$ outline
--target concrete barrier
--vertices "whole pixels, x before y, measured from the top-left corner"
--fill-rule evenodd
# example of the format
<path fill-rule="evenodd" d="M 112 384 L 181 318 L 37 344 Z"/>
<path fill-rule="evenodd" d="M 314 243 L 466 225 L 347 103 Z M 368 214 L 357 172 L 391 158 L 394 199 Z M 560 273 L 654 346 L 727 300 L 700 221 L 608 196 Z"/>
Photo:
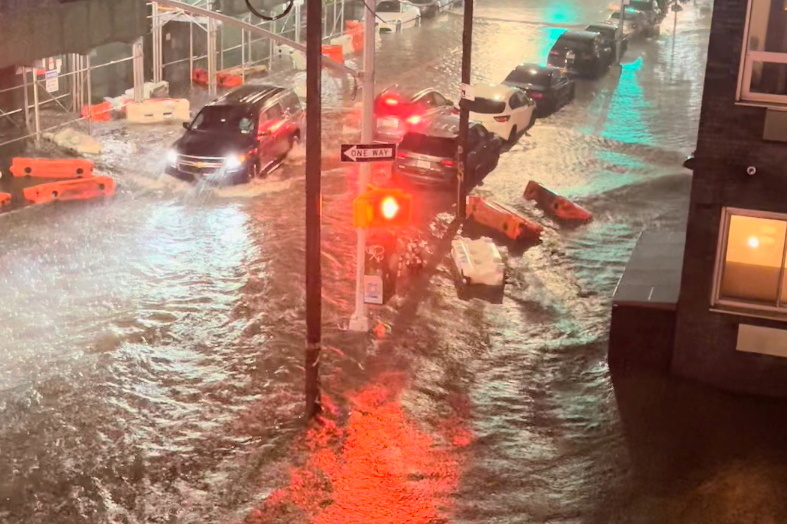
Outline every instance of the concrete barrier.
<path fill-rule="evenodd" d="M 152 99 L 137 103 L 129 103 L 126 107 L 127 119 L 129 122 L 142 124 L 159 123 L 170 121 L 190 121 L 190 105 L 188 99 Z"/>

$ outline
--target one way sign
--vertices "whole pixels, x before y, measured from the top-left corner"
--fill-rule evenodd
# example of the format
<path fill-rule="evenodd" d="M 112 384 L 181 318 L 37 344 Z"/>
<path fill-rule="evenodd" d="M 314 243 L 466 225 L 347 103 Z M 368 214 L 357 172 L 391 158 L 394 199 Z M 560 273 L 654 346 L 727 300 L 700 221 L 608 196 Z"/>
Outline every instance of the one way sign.
<path fill-rule="evenodd" d="M 345 162 L 363 162 L 390 161 L 394 160 L 396 153 L 396 144 L 341 144 L 341 160 Z"/>

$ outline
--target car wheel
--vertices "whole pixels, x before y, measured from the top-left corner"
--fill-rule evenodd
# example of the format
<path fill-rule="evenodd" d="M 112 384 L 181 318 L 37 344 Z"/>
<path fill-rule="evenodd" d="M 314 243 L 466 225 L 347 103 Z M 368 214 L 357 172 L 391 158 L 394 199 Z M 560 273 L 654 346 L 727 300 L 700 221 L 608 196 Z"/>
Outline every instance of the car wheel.
<path fill-rule="evenodd" d="M 508 138 L 508 142 L 513 144 L 517 141 L 517 137 L 518 131 L 516 124 L 511 128 L 510 133 Z"/>

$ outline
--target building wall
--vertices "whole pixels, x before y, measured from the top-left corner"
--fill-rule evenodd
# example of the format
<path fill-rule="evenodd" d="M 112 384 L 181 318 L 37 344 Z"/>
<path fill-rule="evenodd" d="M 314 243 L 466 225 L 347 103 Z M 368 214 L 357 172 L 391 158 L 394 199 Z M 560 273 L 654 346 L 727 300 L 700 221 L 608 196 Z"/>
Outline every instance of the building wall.
<path fill-rule="evenodd" d="M 712 283 L 722 207 L 727 206 L 787 213 L 787 144 L 762 142 L 765 108 L 739 106 L 734 104 L 747 6 L 746 0 L 715 0 L 710 38 L 691 196 L 684 262 L 672 367 L 672 373 L 712 384 L 724 389 L 755 394 L 787 397 L 787 359 L 736 351 L 738 324 L 743 323 L 787 329 L 787 323 L 755 319 L 710 311 Z M 746 166 L 756 166 L 757 174 L 751 177 L 746 174 Z"/>

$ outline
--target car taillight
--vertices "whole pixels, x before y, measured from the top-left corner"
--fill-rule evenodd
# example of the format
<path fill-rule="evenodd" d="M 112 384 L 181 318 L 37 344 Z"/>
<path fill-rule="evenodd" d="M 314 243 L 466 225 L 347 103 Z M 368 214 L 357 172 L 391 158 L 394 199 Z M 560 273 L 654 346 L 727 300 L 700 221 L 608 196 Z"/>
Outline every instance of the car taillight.
<path fill-rule="evenodd" d="M 399 151 L 396 156 L 398 157 L 396 158 L 406 158 L 407 156 L 405 152 Z"/>
<path fill-rule="evenodd" d="M 384 98 L 384 104 L 391 106 L 394 106 L 399 104 L 399 100 L 395 98 L 389 97 Z"/>
<path fill-rule="evenodd" d="M 510 119 L 510 115 L 505 115 L 507 116 L 495 116 L 494 119 L 497 122 L 506 122 Z"/>
<path fill-rule="evenodd" d="M 440 160 L 439 164 L 445 167 L 452 168 L 456 166 L 456 162 L 454 160 L 446 159 L 442 159 L 444 160 Z"/>
<path fill-rule="evenodd" d="M 540 92 L 534 91 L 530 91 L 532 92 L 528 92 L 528 94 L 531 98 L 535 99 L 539 99 L 543 98 L 543 94 Z"/>
<path fill-rule="evenodd" d="M 551 51 L 549 54 L 549 55 L 554 56 L 558 56 L 559 54 L 559 52 L 557 51 Z"/>
<path fill-rule="evenodd" d="M 406 122 L 411 125 L 416 125 L 420 123 L 422 119 L 423 118 L 419 115 L 412 115 L 407 118 L 406 117 Z"/>

